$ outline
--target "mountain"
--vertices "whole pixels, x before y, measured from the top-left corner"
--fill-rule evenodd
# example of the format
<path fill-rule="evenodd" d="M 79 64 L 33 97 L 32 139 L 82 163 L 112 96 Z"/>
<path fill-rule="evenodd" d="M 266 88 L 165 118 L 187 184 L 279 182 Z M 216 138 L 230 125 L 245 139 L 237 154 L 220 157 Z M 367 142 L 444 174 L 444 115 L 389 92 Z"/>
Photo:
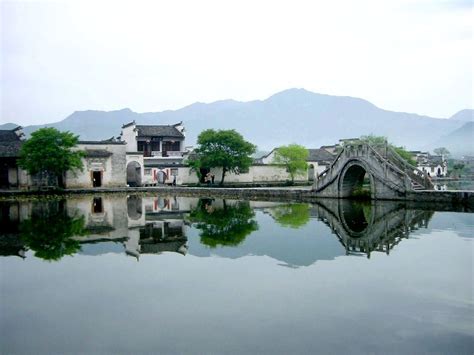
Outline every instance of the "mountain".
<path fill-rule="evenodd" d="M 451 115 L 450 120 L 454 120 L 467 122 L 474 121 L 474 110 L 472 109 L 465 109 L 458 112 L 452 116 Z"/>
<path fill-rule="evenodd" d="M 443 136 L 438 140 L 431 145 L 431 149 L 434 149 L 438 147 L 446 147 L 450 152 L 452 156 L 456 157 L 460 157 L 464 155 L 474 155 L 474 122 L 466 122 L 459 128 L 448 134 Z"/>
<path fill-rule="evenodd" d="M 269 150 L 278 145 L 296 143 L 311 147 L 335 143 L 341 138 L 350 138 L 372 133 L 386 136 L 394 143 L 412 149 L 420 149 L 437 140 L 443 135 L 460 127 L 464 123 L 456 119 L 440 119 L 413 114 L 383 110 L 365 100 L 358 98 L 319 94 L 300 89 L 290 89 L 278 93 L 266 99 L 244 102 L 226 100 L 209 103 L 196 103 L 174 111 L 139 113 L 126 109 L 115 111 L 81 111 L 75 112 L 62 121 L 46 125 L 25 127 L 25 133 L 29 134 L 36 129 L 46 126 L 52 126 L 62 130 L 69 130 L 80 135 L 82 139 L 106 139 L 119 134 L 122 124 L 135 120 L 138 124 L 172 124 L 183 121 L 187 132 L 187 145 L 194 145 L 199 133 L 204 129 L 210 128 L 221 129 L 236 129 L 248 140 L 258 145 L 259 149 Z"/>
<path fill-rule="evenodd" d="M 0 125 L 0 129 L 7 130 L 11 130 L 19 126 L 18 124 L 12 123 L 8 123 Z"/>

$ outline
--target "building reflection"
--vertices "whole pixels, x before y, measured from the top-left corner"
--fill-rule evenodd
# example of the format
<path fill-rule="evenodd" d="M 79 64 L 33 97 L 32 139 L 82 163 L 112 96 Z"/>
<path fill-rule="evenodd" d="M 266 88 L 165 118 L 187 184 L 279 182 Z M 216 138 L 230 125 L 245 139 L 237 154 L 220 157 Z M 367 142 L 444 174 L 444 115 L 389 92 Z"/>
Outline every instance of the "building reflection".
<path fill-rule="evenodd" d="M 325 199 L 312 204 L 303 203 L 299 204 L 190 198 L 173 196 L 122 196 L 97 196 L 66 200 L 34 202 L 30 201 L 0 202 L 0 255 L 25 258 L 27 250 L 32 250 L 37 257 L 49 260 L 59 260 L 62 256 L 76 253 L 88 255 L 100 255 L 119 252 L 139 260 L 141 255 L 169 252 L 185 255 L 189 252 L 197 256 L 208 256 L 212 253 L 225 257 L 236 258 L 248 255 L 267 255 L 292 267 L 311 265 L 318 260 L 331 260 L 340 255 L 363 255 L 369 257 L 375 252 L 388 253 L 417 228 L 426 228 L 433 212 L 406 209 L 403 204 L 391 202 L 376 202 L 365 204 L 353 201 Z M 281 227 L 270 232 L 261 233 L 247 244 L 248 236 L 260 229 L 257 221 L 265 215 L 269 216 Z M 188 237 L 191 228 L 199 234 L 199 238 L 193 238 L 191 250 Z M 294 234 L 296 229 L 302 228 L 306 231 L 303 236 Z M 333 239 L 324 225 L 328 226 L 330 231 L 337 239 Z M 311 224 L 317 219 L 324 224 Z M 321 231 L 327 236 L 322 239 Z"/>
<path fill-rule="evenodd" d="M 37 202 L 28 201 L 0 203 L 0 220 L 1 224 L 0 241 L 0 255 L 25 257 L 28 249 L 34 250 L 37 257 L 55 261 L 65 255 L 76 253 L 96 255 L 122 250 L 125 254 L 139 259 L 141 254 L 159 254 L 163 252 L 175 252 L 186 256 L 187 250 L 186 226 L 184 216 L 199 200 L 171 196 L 149 197 L 131 196 L 127 197 L 119 196 L 95 197 L 77 199 Z"/>

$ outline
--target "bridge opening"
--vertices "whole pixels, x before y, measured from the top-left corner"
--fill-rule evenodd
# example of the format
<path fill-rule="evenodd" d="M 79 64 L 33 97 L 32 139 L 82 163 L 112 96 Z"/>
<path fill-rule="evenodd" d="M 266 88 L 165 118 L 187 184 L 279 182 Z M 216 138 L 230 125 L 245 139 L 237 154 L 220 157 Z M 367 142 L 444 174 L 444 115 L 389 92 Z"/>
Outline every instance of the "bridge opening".
<path fill-rule="evenodd" d="M 371 218 L 372 206 L 370 202 L 348 201 L 347 200 L 342 203 L 342 218 L 348 230 L 347 231 L 351 237 L 359 237 L 361 233 L 365 231 L 368 226 L 368 222 Z"/>
<path fill-rule="evenodd" d="M 359 199 L 371 199 L 371 186 L 370 177 L 366 170 L 361 166 L 356 164 L 349 167 L 345 173 L 343 177 L 341 188 L 341 197 Z"/>

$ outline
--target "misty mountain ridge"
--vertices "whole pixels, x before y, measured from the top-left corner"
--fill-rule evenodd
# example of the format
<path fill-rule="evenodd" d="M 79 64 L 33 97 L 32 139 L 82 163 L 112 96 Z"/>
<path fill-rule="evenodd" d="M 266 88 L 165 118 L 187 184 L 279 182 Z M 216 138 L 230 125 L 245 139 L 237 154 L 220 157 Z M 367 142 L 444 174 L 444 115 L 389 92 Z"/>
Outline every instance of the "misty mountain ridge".
<path fill-rule="evenodd" d="M 474 121 L 474 110 L 472 109 L 465 109 L 458 112 L 449 118 L 452 120 L 456 120 L 460 121 L 469 122 Z"/>
<path fill-rule="evenodd" d="M 344 96 L 335 96 L 315 93 L 302 89 L 290 89 L 275 94 L 266 99 L 244 102 L 232 100 L 222 100 L 211 103 L 195 103 L 177 110 L 137 113 L 127 108 L 114 111 L 101 111 L 95 110 L 77 111 L 61 121 L 49 124 L 23 127 L 26 135 L 41 127 L 54 127 L 60 130 L 68 130 L 79 135 L 82 140 L 95 140 L 106 139 L 120 134 L 121 126 L 134 120 L 139 124 L 172 124 L 183 121 L 186 128 L 186 145 L 194 145 L 199 134 L 202 130 L 210 128 L 219 129 L 235 129 L 261 149 L 270 150 L 274 147 L 291 143 L 298 143 L 312 148 L 327 144 L 333 144 L 342 138 L 350 138 L 370 134 L 387 136 L 390 141 L 396 144 L 405 146 L 409 149 L 426 149 L 443 136 L 460 128 L 474 110 L 462 110 L 449 119 L 442 119 L 414 114 L 384 110 L 363 99 Z"/>
<path fill-rule="evenodd" d="M 464 123 L 460 128 L 459 128 L 448 134 L 443 136 L 437 141 L 432 144 L 433 149 L 442 146 L 447 148 L 453 156 L 473 155 L 474 147 L 474 121 Z"/>

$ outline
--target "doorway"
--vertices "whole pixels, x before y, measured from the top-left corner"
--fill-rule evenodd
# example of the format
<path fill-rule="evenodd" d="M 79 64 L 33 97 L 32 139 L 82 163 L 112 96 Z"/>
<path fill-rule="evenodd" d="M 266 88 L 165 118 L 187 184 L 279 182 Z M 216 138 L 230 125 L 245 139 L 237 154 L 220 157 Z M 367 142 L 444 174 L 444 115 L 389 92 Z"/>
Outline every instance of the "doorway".
<path fill-rule="evenodd" d="M 93 171 L 92 174 L 92 179 L 93 187 L 101 187 L 102 183 L 102 176 L 101 171 Z"/>

